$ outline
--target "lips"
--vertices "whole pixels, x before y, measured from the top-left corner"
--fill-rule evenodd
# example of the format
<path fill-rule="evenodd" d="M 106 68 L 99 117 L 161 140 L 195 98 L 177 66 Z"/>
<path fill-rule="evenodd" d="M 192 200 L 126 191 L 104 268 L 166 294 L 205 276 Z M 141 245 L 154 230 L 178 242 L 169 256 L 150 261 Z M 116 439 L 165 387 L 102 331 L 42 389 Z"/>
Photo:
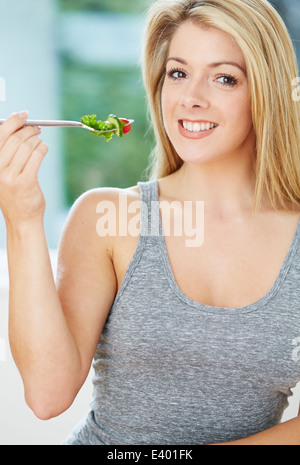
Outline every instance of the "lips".
<path fill-rule="evenodd" d="M 196 121 L 186 120 L 179 120 L 178 122 L 179 132 L 185 137 L 195 139 L 201 139 L 208 136 L 212 134 L 218 126 L 218 124 L 214 122 L 200 120 Z"/>

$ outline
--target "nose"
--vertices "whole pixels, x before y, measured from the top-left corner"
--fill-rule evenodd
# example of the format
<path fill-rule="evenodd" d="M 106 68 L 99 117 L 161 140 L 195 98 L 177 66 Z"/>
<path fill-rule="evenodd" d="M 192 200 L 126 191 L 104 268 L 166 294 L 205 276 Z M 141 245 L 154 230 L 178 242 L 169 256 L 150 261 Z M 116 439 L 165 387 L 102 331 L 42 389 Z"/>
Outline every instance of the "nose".
<path fill-rule="evenodd" d="M 183 90 L 180 102 L 182 106 L 190 109 L 193 108 L 209 108 L 210 104 L 208 93 L 202 84 L 198 82 L 190 82 Z"/>

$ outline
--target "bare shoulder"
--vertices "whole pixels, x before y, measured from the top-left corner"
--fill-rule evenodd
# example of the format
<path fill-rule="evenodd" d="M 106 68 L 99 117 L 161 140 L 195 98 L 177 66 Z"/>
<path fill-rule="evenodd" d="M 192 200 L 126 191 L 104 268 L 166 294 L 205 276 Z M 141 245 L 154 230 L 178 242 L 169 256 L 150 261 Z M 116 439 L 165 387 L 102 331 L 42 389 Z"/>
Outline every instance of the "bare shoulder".
<path fill-rule="evenodd" d="M 87 191 L 78 198 L 73 205 L 69 213 L 65 227 L 76 230 L 75 234 L 79 234 L 84 231 L 88 235 L 89 239 L 95 234 L 96 230 L 97 221 L 100 213 L 106 212 L 108 219 L 117 213 L 118 219 L 120 210 L 126 208 L 133 202 L 139 201 L 140 197 L 140 193 L 138 185 L 126 189 L 116 188 L 98 188 Z"/>
<path fill-rule="evenodd" d="M 102 290 L 103 299 L 103 289 L 111 289 L 109 304 L 115 293 L 117 284 L 121 279 L 137 245 L 139 232 L 137 227 L 137 234 L 129 235 L 127 226 L 132 214 L 127 212 L 138 210 L 140 194 L 139 187 L 135 186 L 127 189 L 111 188 L 98 188 L 87 191 L 76 200 L 69 213 L 60 241 L 58 260 L 58 272 L 57 281 L 62 293 L 67 289 L 80 289 L 80 299 L 84 294 L 83 287 L 87 290 L 93 283 L 93 289 L 100 289 L 99 280 L 103 281 Z M 136 208 L 132 209 L 132 202 L 137 202 Z M 90 289 L 89 296 L 94 291 Z"/>
<path fill-rule="evenodd" d="M 103 266 L 103 260 L 109 259 L 114 266 L 113 256 L 116 248 L 124 248 L 128 222 L 131 217 L 128 213 L 132 208 L 132 203 L 137 202 L 138 204 L 133 211 L 138 211 L 139 199 L 139 187 L 135 186 L 127 189 L 111 188 L 99 188 L 90 190 L 81 195 L 75 202 L 71 208 L 64 226 L 60 241 L 59 250 L 59 264 L 68 261 L 70 264 L 79 258 L 90 256 L 98 257 Z"/>

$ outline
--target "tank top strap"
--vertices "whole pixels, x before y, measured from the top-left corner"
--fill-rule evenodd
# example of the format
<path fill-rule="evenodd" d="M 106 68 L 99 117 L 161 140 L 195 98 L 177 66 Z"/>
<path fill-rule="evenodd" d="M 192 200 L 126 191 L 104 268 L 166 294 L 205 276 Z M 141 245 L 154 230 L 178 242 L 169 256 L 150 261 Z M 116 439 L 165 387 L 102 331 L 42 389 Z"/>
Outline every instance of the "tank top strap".
<path fill-rule="evenodd" d="M 160 220 L 159 208 L 158 189 L 158 180 L 152 180 L 147 182 L 139 182 L 138 185 L 140 189 L 141 201 L 141 227 L 140 232 L 141 236 L 152 237 L 156 237 L 161 235 Z"/>

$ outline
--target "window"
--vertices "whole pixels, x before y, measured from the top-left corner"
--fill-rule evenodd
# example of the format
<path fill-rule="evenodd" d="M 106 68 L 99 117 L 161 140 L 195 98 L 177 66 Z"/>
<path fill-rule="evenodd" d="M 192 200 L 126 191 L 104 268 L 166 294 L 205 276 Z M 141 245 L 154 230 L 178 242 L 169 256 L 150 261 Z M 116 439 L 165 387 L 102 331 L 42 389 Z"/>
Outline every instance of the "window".
<path fill-rule="evenodd" d="M 86 131 L 70 129 L 65 129 L 63 133 L 64 177 L 67 202 L 70 206 L 80 194 L 91 188 L 104 186 L 117 187 L 129 187 L 142 180 L 153 144 L 152 133 L 148 131 L 146 98 L 139 66 L 139 52 L 143 27 L 143 18 L 140 13 L 145 10 L 147 2 L 139 1 L 124 2 L 124 0 L 102 1 L 81 0 L 77 2 L 61 0 L 59 40 L 61 68 L 62 114 L 63 119 L 78 120 L 85 114 L 96 114 L 98 119 L 104 120 L 111 112 L 121 117 L 127 117 L 135 120 L 130 133 L 121 139 L 115 137 L 108 143 L 102 138 L 95 137 Z"/>

